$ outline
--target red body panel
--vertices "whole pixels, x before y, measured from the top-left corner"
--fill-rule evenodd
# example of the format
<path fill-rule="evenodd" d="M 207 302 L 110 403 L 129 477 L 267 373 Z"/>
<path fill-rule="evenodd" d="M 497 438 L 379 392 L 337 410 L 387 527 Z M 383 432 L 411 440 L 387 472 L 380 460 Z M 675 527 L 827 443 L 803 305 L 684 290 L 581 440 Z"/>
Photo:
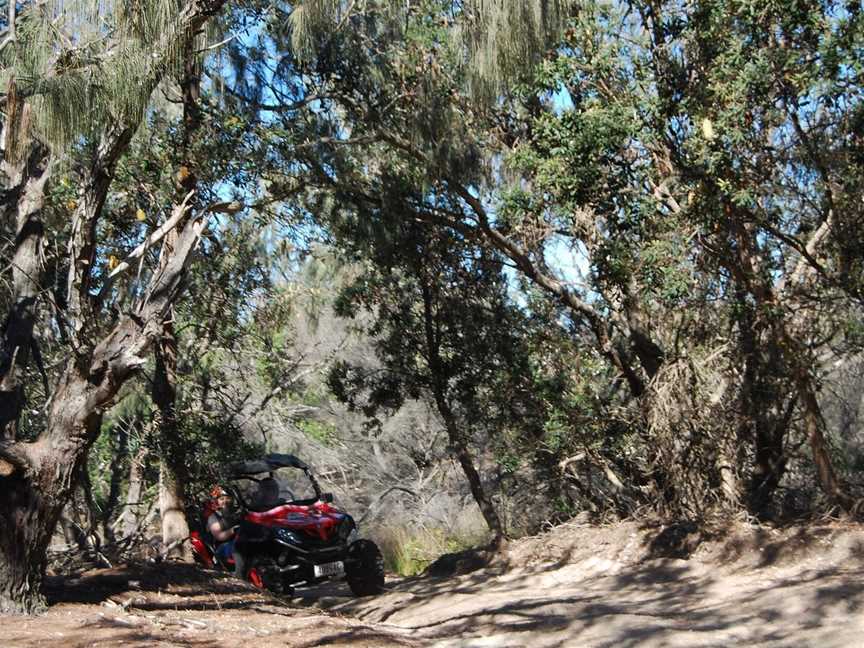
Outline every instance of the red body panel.
<path fill-rule="evenodd" d="M 265 589 L 265 585 L 260 573 L 256 568 L 251 568 L 253 569 L 249 570 L 248 577 L 250 581 L 256 588 L 261 589 Z"/>
<path fill-rule="evenodd" d="M 213 567 L 213 558 L 208 548 L 197 531 L 192 531 L 190 535 L 190 539 L 193 549 L 200 558 L 205 566 L 209 567 Z"/>
<path fill-rule="evenodd" d="M 284 504 L 264 512 L 248 512 L 244 519 L 252 523 L 267 527 L 282 527 L 317 537 L 325 541 L 330 539 L 336 532 L 341 521 L 345 518 L 345 514 L 329 504 L 321 502 L 310 505 Z"/>

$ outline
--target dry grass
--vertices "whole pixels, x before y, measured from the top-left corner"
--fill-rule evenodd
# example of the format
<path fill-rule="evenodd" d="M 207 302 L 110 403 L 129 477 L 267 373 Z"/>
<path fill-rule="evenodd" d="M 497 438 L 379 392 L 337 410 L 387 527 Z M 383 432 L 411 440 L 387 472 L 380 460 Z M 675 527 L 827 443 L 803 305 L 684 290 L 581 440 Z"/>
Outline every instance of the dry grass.
<path fill-rule="evenodd" d="M 431 563 L 444 554 L 454 553 L 485 544 L 488 540 L 485 534 L 475 532 L 471 533 L 448 532 L 441 528 L 393 526 L 380 528 L 375 534 L 375 539 L 383 553 L 387 570 L 403 576 L 413 576 L 421 574 Z"/>

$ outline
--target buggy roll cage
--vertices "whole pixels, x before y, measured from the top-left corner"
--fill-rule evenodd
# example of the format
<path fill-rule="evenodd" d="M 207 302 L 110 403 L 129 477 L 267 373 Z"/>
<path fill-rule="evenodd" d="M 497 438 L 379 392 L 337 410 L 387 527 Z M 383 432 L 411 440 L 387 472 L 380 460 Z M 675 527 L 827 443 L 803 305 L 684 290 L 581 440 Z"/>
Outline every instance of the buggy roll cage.
<path fill-rule="evenodd" d="M 315 494 L 315 501 L 332 501 L 332 495 L 322 492 L 318 482 L 308 465 L 294 455 L 273 453 L 259 459 L 232 463 L 227 466 L 227 478 L 232 479 L 245 479 L 257 482 L 261 480 L 255 476 L 264 473 L 268 473 L 269 477 L 273 478 L 275 473 L 281 468 L 294 468 L 302 470 L 311 483 Z M 250 508 L 242 496 L 238 488 L 228 484 L 227 488 L 238 502 L 246 509 Z"/>

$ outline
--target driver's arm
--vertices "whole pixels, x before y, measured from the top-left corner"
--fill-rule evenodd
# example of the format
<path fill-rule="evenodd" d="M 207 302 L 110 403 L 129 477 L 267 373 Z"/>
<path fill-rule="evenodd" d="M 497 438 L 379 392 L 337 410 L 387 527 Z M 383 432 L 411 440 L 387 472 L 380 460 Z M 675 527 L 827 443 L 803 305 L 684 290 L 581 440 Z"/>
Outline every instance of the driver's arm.
<path fill-rule="evenodd" d="M 209 530 L 216 542 L 224 542 L 230 540 L 235 534 L 235 527 L 231 527 L 223 530 L 219 520 L 215 520 L 209 524 Z"/>

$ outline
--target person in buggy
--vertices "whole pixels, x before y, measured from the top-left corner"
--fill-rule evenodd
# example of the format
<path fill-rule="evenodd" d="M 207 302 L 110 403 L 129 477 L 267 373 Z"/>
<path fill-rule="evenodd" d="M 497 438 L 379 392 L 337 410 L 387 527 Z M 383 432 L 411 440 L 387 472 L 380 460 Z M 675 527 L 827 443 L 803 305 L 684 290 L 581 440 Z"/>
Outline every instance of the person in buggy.
<path fill-rule="evenodd" d="M 238 526 L 231 523 L 231 508 L 233 504 L 233 497 L 221 486 L 215 485 L 210 492 L 211 499 L 207 506 L 209 514 L 206 520 L 206 527 L 211 535 L 216 546 L 215 554 L 217 559 L 226 565 L 234 562 L 234 542 Z"/>
<path fill-rule="evenodd" d="M 230 570 L 233 568 L 235 575 L 245 579 L 243 557 L 235 545 L 239 525 L 234 522 L 234 500 L 231 494 L 221 485 L 215 485 L 210 492 L 210 498 L 205 507 L 204 516 L 206 520 L 205 526 L 211 537 L 215 548 L 214 555 L 217 561 Z M 272 477 L 259 481 L 257 492 L 252 496 L 257 505 L 266 508 L 271 508 L 285 502 L 280 497 L 280 488 L 278 482 Z"/>
<path fill-rule="evenodd" d="M 196 560 L 207 567 L 217 566 L 258 587 L 279 594 L 289 594 L 299 585 L 311 586 L 327 581 L 345 580 L 354 596 L 368 596 L 383 593 L 385 584 L 384 563 L 380 550 L 373 541 L 360 538 L 354 518 L 333 503 L 333 493 L 322 492 L 310 467 L 293 455 L 272 453 L 260 458 L 228 464 L 224 472 L 230 481 L 212 490 L 210 498 L 196 518 L 201 526 L 191 531 L 190 538 Z M 241 488 L 235 481 L 248 482 L 248 488 Z M 303 494 L 299 499 L 294 495 L 295 488 Z M 284 471 L 277 480 L 276 472 Z"/>

